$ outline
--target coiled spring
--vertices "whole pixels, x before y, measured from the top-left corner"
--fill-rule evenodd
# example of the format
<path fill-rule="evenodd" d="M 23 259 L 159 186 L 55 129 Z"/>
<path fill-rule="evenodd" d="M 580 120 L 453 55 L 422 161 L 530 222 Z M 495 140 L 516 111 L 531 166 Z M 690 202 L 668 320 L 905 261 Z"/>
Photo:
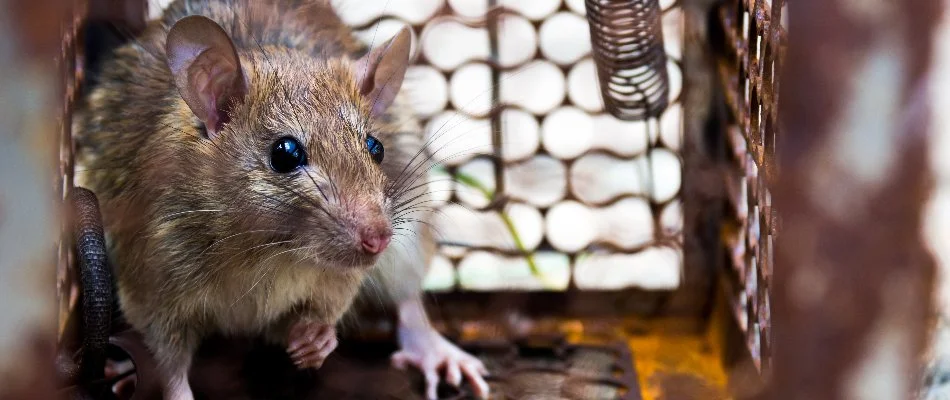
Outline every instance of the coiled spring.
<path fill-rule="evenodd" d="M 669 104 L 667 63 L 662 31 L 662 11 L 657 0 L 586 0 L 586 8 L 591 36 L 593 59 L 596 65 L 605 110 L 615 117 L 627 121 L 642 120 L 659 116 Z"/>

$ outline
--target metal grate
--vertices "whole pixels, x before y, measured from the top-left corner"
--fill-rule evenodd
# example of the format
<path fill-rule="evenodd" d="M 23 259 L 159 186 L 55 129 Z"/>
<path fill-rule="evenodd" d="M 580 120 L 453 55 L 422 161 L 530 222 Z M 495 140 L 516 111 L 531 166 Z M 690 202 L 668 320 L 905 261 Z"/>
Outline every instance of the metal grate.
<path fill-rule="evenodd" d="M 192 378 L 198 385 L 195 390 L 210 398 L 284 398 L 307 399 L 339 398 L 354 399 L 377 399 L 384 398 L 414 400 L 424 398 L 420 395 L 423 385 L 421 374 L 395 370 L 389 366 L 389 357 L 394 348 L 387 342 L 362 342 L 358 344 L 343 344 L 321 369 L 312 374 L 302 373 L 290 364 L 281 348 L 243 345 L 239 343 L 226 342 L 205 351 L 210 361 L 198 360 Z M 489 371 L 488 379 L 492 399 L 601 399 L 638 400 L 642 398 L 632 354 L 624 343 L 585 345 L 570 344 L 562 337 L 530 337 L 520 341 L 460 342 L 461 346 L 484 361 Z M 457 388 L 447 384 L 439 385 L 439 398 L 457 400 L 477 398 L 467 383 Z M 247 382 L 242 385 L 237 384 L 227 385 L 222 382 Z"/>
<path fill-rule="evenodd" d="M 64 23 L 61 50 L 58 60 L 63 92 L 62 114 L 64 123 L 60 124 L 58 155 L 58 171 L 55 184 L 60 201 L 65 201 L 72 187 L 73 178 L 73 148 L 71 124 L 72 111 L 80 94 L 80 84 L 83 78 L 82 43 L 79 36 L 81 26 L 86 18 L 88 6 L 87 1 L 77 1 L 70 7 L 69 16 Z M 68 316 L 77 301 L 79 288 L 75 281 L 73 270 L 69 267 L 73 261 L 72 242 L 72 229 L 64 225 L 57 251 L 57 281 L 59 334 L 62 335 L 67 323 Z"/>
<path fill-rule="evenodd" d="M 625 122 L 606 112 L 600 91 L 583 1 L 544 0 L 539 2 L 434 0 L 415 2 L 382 1 L 336 2 L 341 15 L 367 43 L 379 42 L 404 23 L 413 26 L 417 56 L 408 76 L 414 105 L 423 122 L 435 156 L 446 168 L 433 174 L 431 189 L 440 204 L 435 223 L 444 242 L 431 267 L 426 287 L 433 291 L 519 291 L 635 288 L 666 291 L 679 288 L 682 268 L 681 143 L 682 108 L 678 102 L 681 86 L 682 15 L 677 5 L 663 1 L 654 12 L 667 39 L 650 42 L 654 48 L 664 49 L 662 75 L 669 74 L 669 90 L 659 92 L 673 100 L 668 108 L 654 103 L 645 121 Z M 466 182 L 449 183 L 452 177 L 472 178 L 495 196 L 491 197 Z M 534 274 L 522 251 L 533 252 L 538 274 Z M 515 226 L 523 249 L 508 231 L 508 224 Z"/>
<path fill-rule="evenodd" d="M 727 2 L 718 8 L 717 16 L 724 35 L 718 59 L 718 72 L 733 119 L 726 133 L 734 158 L 738 175 L 727 181 L 738 228 L 731 232 L 726 240 L 730 248 L 734 279 L 729 283 L 733 310 L 740 329 L 746 336 L 746 343 L 756 365 L 760 370 L 769 364 L 771 349 L 771 319 L 770 292 L 774 259 L 774 242 L 778 227 L 777 213 L 773 210 L 769 185 L 775 180 L 775 145 L 778 132 L 778 87 L 777 72 L 781 67 L 781 59 L 785 38 L 785 30 L 780 21 L 785 0 L 737 0 Z"/>

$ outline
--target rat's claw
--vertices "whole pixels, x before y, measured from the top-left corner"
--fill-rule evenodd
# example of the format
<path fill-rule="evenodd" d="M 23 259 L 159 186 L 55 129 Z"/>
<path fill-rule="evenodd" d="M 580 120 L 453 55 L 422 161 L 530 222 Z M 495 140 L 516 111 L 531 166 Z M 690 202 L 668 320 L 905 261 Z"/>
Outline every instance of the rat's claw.
<path fill-rule="evenodd" d="M 484 365 L 480 360 L 466 353 L 462 353 L 468 357 L 459 362 L 460 369 L 474 389 L 476 395 L 482 398 L 487 398 L 489 393 L 489 387 L 483 376 L 488 374 L 487 368 Z"/>
<path fill-rule="evenodd" d="M 482 398 L 487 398 L 489 391 L 488 383 L 483 378 L 488 372 L 481 360 L 465 352 L 433 330 L 431 331 L 401 331 L 400 340 L 402 349 L 392 356 L 392 365 L 403 370 L 408 365 L 412 365 L 422 372 L 426 380 L 426 397 L 432 400 L 437 399 L 437 388 L 440 377 L 440 370 L 444 369 L 446 381 L 453 386 L 460 386 L 463 376 L 470 383 L 476 395 Z"/>
<path fill-rule="evenodd" d="M 437 390 L 439 379 L 439 374 L 436 366 L 430 364 L 425 366 L 421 369 L 423 370 L 426 382 L 426 393 L 427 399 L 432 400 L 438 400 Z"/>
<path fill-rule="evenodd" d="M 451 362 L 446 364 L 446 379 L 448 383 L 452 385 L 457 387 L 461 384 L 462 376 L 460 365 Z"/>
<path fill-rule="evenodd" d="M 295 365 L 301 368 L 319 368 L 327 358 L 338 345 L 335 328 L 331 325 L 308 321 L 298 321 L 291 329 L 289 334 L 287 351 Z"/>
<path fill-rule="evenodd" d="M 391 360 L 392 365 L 396 368 L 402 370 L 406 369 L 407 365 L 420 365 L 421 363 L 417 358 L 410 354 L 404 351 L 398 351 L 392 355 Z"/>

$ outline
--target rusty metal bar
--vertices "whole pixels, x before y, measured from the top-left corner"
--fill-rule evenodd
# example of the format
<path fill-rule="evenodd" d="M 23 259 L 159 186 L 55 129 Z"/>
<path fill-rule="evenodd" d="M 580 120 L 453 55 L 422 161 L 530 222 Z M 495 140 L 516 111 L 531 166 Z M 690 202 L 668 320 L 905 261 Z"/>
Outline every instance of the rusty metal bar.
<path fill-rule="evenodd" d="M 937 1 L 870 2 L 841 0 L 798 0 L 789 2 L 791 36 L 782 73 L 781 134 L 776 145 L 779 175 L 774 190 L 775 204 L 782 214 L 782 231 L 777 243 L 773 292 L 774 338 L 774 364 L 770 399 L 871 399 L 894 400 L 911 398 L 932 305 L 934 265 L 922 239 L 920 220 L 929 189 L 928 138 L 927 116 L 930 112 L 926 92 L 934 26 L 942 11 Z"/>
<path fill-rule="evenodd" d="M 784 0 L 775 0 L 769 5 L 763 0 L 733 0 L 722 3 L 713 11 L 715 33 L 711 45 L 717 48 L 716 69 L 725 103 L 731 115 L 729 122 L 723 127 L 724 141 L 729 148 L 732 169 L 725 173 L 725 184 L 730 206 L 724 232 L 725 243 L 730 252 L 731 267 L 723 271 L 721 282 L 739 330 L 744 336 L 745 346 L 757 371 L 767 376 L 771 358 L 771 297 L 774 243 L 778 230 L 777 212 L 772 205 L 770 187 L 778 170 L 775 163 L 776 139 L 780 134 L 777 119 L 777 84 L 773 71 L 781 69 L 786 30 L 779 23 Z"/>
<path fill-rule="evenodd" d="M 55 298 L 51 289 L 56 281 L 57 243 L 60 229 L 62 177 L 57 168 L 60 133 L 69 120 L 62 118 L 64 106 L 62 73 L 68 65 L 61 41 L 75 32 L 72 17 L 74 3 L 61 0 L 38 0 L 34 1 L 2 0 L 0 4 L 0 304 L 4 304 L 0 311 L 0 399 L 57 399 L 52 374 L 57 327 Z"/>

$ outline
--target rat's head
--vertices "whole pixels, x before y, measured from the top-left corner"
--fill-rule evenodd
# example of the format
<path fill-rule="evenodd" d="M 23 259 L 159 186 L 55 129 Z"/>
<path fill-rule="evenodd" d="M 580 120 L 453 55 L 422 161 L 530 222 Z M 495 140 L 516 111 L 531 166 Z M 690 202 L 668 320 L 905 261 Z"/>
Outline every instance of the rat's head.
<path fill-rule="evenodd" d="M 204 188 L 238 213 L 229 213 L 227 229 L 263 233 L 269 243 L 283 243 L 269 248 L 273 252 L 290 252 L 332 266 L 370 266 L 388 245 L 392 235 L 392 205 L 387 193 L 387 179 L 379 165 L 384 157 L 384 145 L 376 136 L 376 120 L 396 98 L 408 64 L 410 37 L 407 29 L 357 60 L 342 58 L 323 60 L 290 49 L 259 47 L 239 54 L 231 40 L 218 24 L 204 17 L 192 16 L 178 21 L 169 31 L 166 44 L 168 64 L 183 102 L 178 114 L 194 114 L 195 122 L 193 156 L 188 157 Z"/>

